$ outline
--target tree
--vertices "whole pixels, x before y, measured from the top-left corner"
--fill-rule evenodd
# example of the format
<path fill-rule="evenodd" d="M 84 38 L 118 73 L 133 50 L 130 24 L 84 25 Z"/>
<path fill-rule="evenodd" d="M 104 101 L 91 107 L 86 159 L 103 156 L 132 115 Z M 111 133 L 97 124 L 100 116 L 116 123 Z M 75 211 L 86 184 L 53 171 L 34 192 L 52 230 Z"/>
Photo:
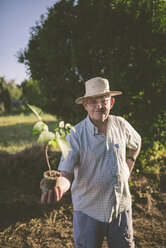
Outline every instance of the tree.
<path fill-rule="evenodd" d="M 14 80 L 10 80 L 9 82 L 6 82 L 6 87 L 8 90 L 12 99 L 20 99 L 22 96 L 22 92 L 19 85 L 16 85 Z"/>
<path fill-rule="evenodd" d="M 7 84 L 3 76 L 2 78 L 1 76 L 0 81 L 0 103 L 3 104 L 4 108 L 4 110 L 6 113 L 10 113 L 11 109 L 11 97 L 9 91 L 7 87 Z M 2 110 L 3 112 L 3 109 Z"/>
<path fill-rule="evenodd" d="M 30 104 L 32 103 L 37 106 L 44 104 L 43 105 L 45 104 L 45 100 L 43 98 L 41 94 L 41 90 L 39 81 L 30 79 L 31 80 L 27 80 L 23 81 L 20 87 L 22 91 L 23 98 L 25 102 Z M 41 100 L 42 98 L 42 102 Z"/>
<path fill-rule="evenodd" d="M 120 0 L 80 0 L 76 2 L 73 0 L 61 0 L 48 10 L 48 15 L 40 20 L 31 30 L 31 37 L 27 48 L 23 52 L 19 54 L 19 60 L 27 65 L 33 79 L 39 81 L 41 89 L 41 94 L 44 101 L 45 109 L 55 114 L 64 118 L 73 118 L 74 123 L 76 120 L 76 116 L 82 118 L 84 112 L 74 105 L 74 99 L 83 95 L 83 82 L 94 76 L 102 76 L 108 78 L 110 82 L 111 89 L 123 91 L 123 94 L 115 107 L 116 114 L 125 115 L 136 126 L 137 130 L 149 137 L 153 135 L 153 139 L 162 139 L 160 134 L 165 128 L 162 122 L 165 113 L 166 105 L 165 97 L 166 93 L 166 23 L 165 19 L 166 13 L 166 2 L 163 0 L 128 0 L 124 1 Z"/>
<path fill-rule="evenodd" d="M 40 83 L 42 98 L 46 99 L 44 108 L 40 105 L 43 109 L 59 116 L 65 117 L 69 120 L 74 115 L 75 117 L 79 116 L 80 110 L 74 106 L 74 98 L 81 93 L 82 85 L 78 83 L 80 81 L 80 77 L 76 69 L 72 54 L 73 52 L 71 37 L 72 35 L 73 13 L 72 15 L 74 1 L 60 1 L 49 10 L 48 18 L 44 21 L 42 18 L 31 31 L 31 38 L 29 42 L 28 49 L 24 51 L 24 54 L 19 54 L 20 61 L 25 63 L 30 70 L 32 78 L 40 81 Z"/>

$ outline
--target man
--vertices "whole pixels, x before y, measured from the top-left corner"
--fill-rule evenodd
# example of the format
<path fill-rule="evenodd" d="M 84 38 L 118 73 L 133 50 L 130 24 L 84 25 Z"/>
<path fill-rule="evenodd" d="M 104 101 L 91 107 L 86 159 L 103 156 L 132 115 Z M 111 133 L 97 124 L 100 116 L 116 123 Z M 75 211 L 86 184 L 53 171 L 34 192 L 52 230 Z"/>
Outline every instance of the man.
<path fill-rule="evenodd" d="M 59 169 L 62 174 L 59 187 L 42 194 L 41 202 L 49 204 L 59 201 L 63 195 L 71 186 L 72 200 L 74 209 L 73 224 L 74 240 L 76 248 L 82 247 L 87 248 L 97 248 L 102 247 L 103 240 L 106 235 L 108 247 L 115 248 L 119 248 L 134 247 L 132 222 L 131 201 L 131 197 L 129 189 L 128 180 L 136 159 L 139 153 L 141 145 L 141 139 L 139 135 L 133 128 L 124 118 L 108 114 L 113 107 L 115 100 L 111 97 L 122 94 L 120 91 L 109 91 L 109 83 L 107 79 L 97 77 L 89 80 L 85 83 L 86 92 L 84 96 L 76 99 L 76 104 L 83 104 L 88 114 L 87 118 L 82 121 L 75 126 L 75 133 L 72 129 L 70 134 L 67 138 L 72 148 L 66 160 L 62 157 L 59 165 Z M 126 154 L 126 148 L 128 148 L 128 157 Z"/>

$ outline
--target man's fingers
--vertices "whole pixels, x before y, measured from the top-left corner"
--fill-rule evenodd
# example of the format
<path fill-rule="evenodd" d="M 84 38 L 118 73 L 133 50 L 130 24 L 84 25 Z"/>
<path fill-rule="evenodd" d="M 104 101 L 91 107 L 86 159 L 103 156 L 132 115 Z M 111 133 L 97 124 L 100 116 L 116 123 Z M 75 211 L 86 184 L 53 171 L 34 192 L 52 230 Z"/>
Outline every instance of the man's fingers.
<path fill-rule="evenodd" d="M 41 202 L 42 204 L 46 204 L 47 203 L 48 193 L 49 192 L 43 192 L 41 196 Z"/>
<path fill-rule="evenodd" d="M 61 198 L 62 197 L 62 193 L 60 187 L 56 187 L 55 189 L 54 187 L 54 202 L 58 202 Z"/>
<path fill-rule="evenodd" d="M 58 202 L 61 198 L 62 196 L 62 192 L 60 188 L 61 187 L 56 187 L 58 188 L 54 188 L 54 190 L 52 189 L 48 191 L 43 192 L 41 196 L 41 203 L 44 204 L 50 204 Z"/>
<path fill-rule="evenodd" d="M 42 191 L 42 189 L 44 185 L 44 180 L 43 178 L 40 182 L 40 188 Z"/>
<path fill-rule="evenodd" d="M 54 196 L 52 188 L 50 191 L 49 189 L 47 202 L 49 204 L 52 204 L 54 200 Z"/>

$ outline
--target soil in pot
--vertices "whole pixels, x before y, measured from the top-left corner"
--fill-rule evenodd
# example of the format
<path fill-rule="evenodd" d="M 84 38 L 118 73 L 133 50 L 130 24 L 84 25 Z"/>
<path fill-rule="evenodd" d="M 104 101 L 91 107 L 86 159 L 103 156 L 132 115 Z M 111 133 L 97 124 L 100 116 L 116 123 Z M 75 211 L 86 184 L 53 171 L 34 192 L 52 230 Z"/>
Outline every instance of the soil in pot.
<path fill-rule="evenodd" d="M 61 175 L 61 173 L 59 171 L 51 170 L 51 172 L 49 171 L 45 171 L 43 175 L 44 175 L 44 186 L 43 184 L 44 188 L 43 186 L 42 188 L 43 193 L 45 191 L 49 191 L 51 189 L 55 189 L 53 188 L 58 187 L 59 183 L 59 179 Z"/>

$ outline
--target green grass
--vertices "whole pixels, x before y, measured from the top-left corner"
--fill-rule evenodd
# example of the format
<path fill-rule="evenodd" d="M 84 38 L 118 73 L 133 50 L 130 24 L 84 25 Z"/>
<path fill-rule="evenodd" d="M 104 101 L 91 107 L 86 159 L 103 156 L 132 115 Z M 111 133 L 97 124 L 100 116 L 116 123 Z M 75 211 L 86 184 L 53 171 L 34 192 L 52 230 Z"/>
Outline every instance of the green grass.
<path fill-rule="evenodd" d="M 37 141 L 37 137 L 33 135 L 32 134 L 32 129 L 34 124 L 36 123 L 37 119 L 34 115 L 34 114 L 25 115 L 23 114 L 19 114 L 21 115 L 7 116 L 0 116 L 0 150 L 6 151 L 10 153 L 14 153 L 20 151 L 24 149 L 32 146 Z M 49 130 L 52 131 L 54 130 L 54 126 L 56 119 L 56 117 L 51 115 L 45 114 L 43 117 L 44 122 L 49 126 Z"/>

